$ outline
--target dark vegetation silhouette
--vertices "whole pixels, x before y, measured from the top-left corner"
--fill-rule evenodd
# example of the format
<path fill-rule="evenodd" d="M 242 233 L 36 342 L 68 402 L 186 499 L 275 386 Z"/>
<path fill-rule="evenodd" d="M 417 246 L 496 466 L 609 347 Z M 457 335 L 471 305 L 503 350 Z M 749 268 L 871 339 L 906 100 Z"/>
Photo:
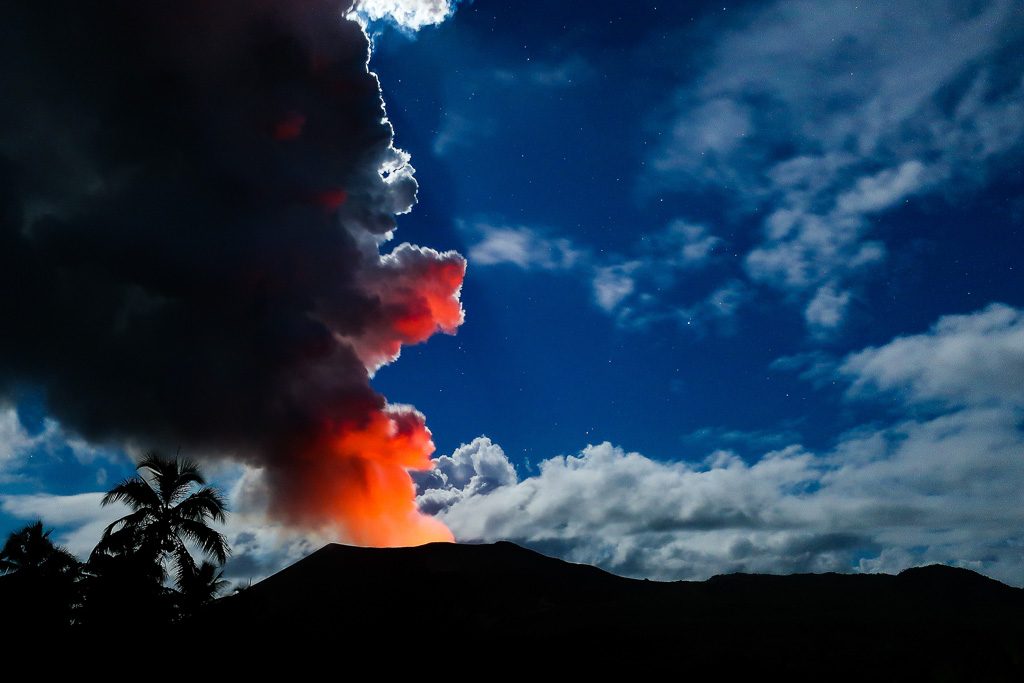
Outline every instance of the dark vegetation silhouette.
<path fill-rule="evenodd" d="M 24 624 L 57 632 L 71 629 L 122 628 L 127 624 L 144 629 L 167 627 L 190 616 L 228 587 L 220 569 L 230 552 L 226 537 L 210 525 L 226 521 L 227 506 L 220 492 L 207 485 L 197 465 L 188 459 L 167 458 L 154 451 L 147 454 L 137 465 L 140 475 L 121 481 L 102 498 L 102 506 L 122 502 L 131 512 L 108 526 L 85 564 L 65 549 L 54 545 L 40 520 L 10 535 L 0 555 L 0 603 L 7 628 L 21 628 Z M 204 558 L 198 565 L 190 549 L 196 549 Z"/>
<path fill-rule="evenodd" d="M 129 649 L 143 643 L 195 647 L 205 638 L 227 651 L 254 653 L 232 663 L 242 670 L 284 661 L 298 653 L 336 653 L 365 657 L 384 648 L 420 647 L 437 638 L 461 648 L 460 662 L 494 656 L 494 648 L 512 646 L 540 661 L 586 669 L 628 663 L 636 672 L 677 670 L 702 680 L 732 672 L 771 673 L 793 680 L 847 680 L 855 677 L 888 680 L 987 681 L 1024 680 L 1024 592 L 965 569 L 937 566 L 910 569 L 898 575 L 814 574 L 779 576 L 732 574 L 698 582 L 655 582 L 618 577 L 591 566 L 571 564 L 504 542 L 486 545 L 430 544 L 414 548 L 372 549 L 331 544 L 274 575 L 218 599 L 228 588 L 220 566 L 229 554 L 225 538 L 209 525 L 226 517 L 225 501 L 205 481 L 193 463 L 150 454 L 138 464 L 140 474 L 113 487 L 103 503 L 124 502 L 131 512 L 109 526 L 85 564 L 54 543 L 40 521 L 11 534 L 0 553 L 0 626 L 17 631 L 1 642 L 9 644 L 21 638 L 65 643 L 94 653 L 110 647 L 110 639 Z M 200 562 L 188 551 L 197 548 Z"/>
<path fill-rule="evenodd" d="M 75 609 L 82 603 L 79 580 L 82 565 L 73 554 L 49 540 L 52 530 L 45 530 L 42 521 L 37 521 L 9 535 L 0 553 L 0 590 L 0 619 L 6 619 L 16 614 L 22 616 L 18 628 L 63 627 L 71 623 Z"/>
<path fill-rule="evenodd" d="M 473 671 L 467 664 L 480 660 L 483 672 L 520 663 L 536 675 L 550 666 L 609 673 L 624 665 L 633 679 L 656 680 L 645 672 L 672 673 L 685 680 L 733 680 L 729 673 L 753 674 L 750 681 L 781 674 L 781 680 L 845 680 L 972 681 L 1024 680 L 1024 592 L 968 570 L 937 565 L 907 570 L 897 576 L 880 574 L 726 575 L 699 582 L 659 582 L 622 578 L 590 566 L 567 563 L 505 542 L 484 545 L 433 544 L 412 548 L 376 549 L 329 545 L 239 594 L 219 599 L 200 613 L 194 630 L 217 628 L 233 643 L 263 652 L 332 652 L 342 644 L 352 653 L 373 652 L 383 644 L 424 654 L 415 661 L 450 671 Z"/>

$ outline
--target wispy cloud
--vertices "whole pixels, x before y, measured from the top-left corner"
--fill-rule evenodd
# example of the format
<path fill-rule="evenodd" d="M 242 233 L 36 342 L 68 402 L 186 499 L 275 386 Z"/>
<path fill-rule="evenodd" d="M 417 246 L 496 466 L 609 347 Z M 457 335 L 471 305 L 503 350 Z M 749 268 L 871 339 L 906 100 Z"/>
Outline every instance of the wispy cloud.
<path fill-rule="evenodd" d="M 504 68 L 493 71 L 495 79 L 505 83 L 524 83 L 536 86 L 554 88 L 571 86 L 586 80 L 594 74 L 593 68 L 579 55 L 573 55 L 563 60 L 555 62 L 531 62 L 517 68 Z"/>
<path fill-rule="evenodd" d="M 462 225 L 463 231 L 473 233 L 474 241 L 468 252 L 469 257 L 474 265 L 487 266 L 510 264 L 523 269 L 563 270 L 575 267 L 588 259 L 585 251 L 577 247 L 569 239 L 549 237 L 540 231 L 526 226 L 507 226 L 479 222 Z"/>
<path fill-rule="evenodd" d="M 885 259 L 885 235 L 877 232 L 878 217 L 913 198 L 939 191 L 952 181 L 982 182 L 993 163 L 1024 140 L 1024 83 L 1014 57 L 1024 44 L 1024 21 L 1018 3 L 1002 0 L 966 6 L 955 2 L 915 2 L 897 7 L 883 4 L 783 0 L 748 11 L 711 49 L 704 74 L 677 93 L 674 116 L 666 123 L 664 141 L 651 160 L 653 182 L 668 191 L 678 187 L 714 187 L 732 193 L 740 206 L 764 216 L 761 237 L 745 257 L 746 274 L 755 282 L 783 290 L 804 306 L 808 326 L 819 335 L 838 327 L 862 272 Z"/>
<path fill-rule="evenodd" d="M 440 126 L 433 143 L 433 152 L 439 156 L 444 156 L 456 149 L 462 147 L 471 147 L 493 132 L 493 123 L 489 120 L 461 115 L 453 111 L 446 111 L 441 121 Z"/>
<path fill-rule="evenodd" d="M 725 281 L 703 298 L 680 303 L 674 288 L 693 273 L 711 265 L 723 241 L 705 226 L 676 219 L 662 229 L 643 234 L 627 254 L 606 253 L 579 245 L 567 237 L 554 237 L 548 232 L 525 226 L 509 226 L 487 222 L 461 222 L 459 226 L 470 242 L 468 257 L 473 266 L 512 265 L 524 270 L 561 271 L 577 277 L 582 275 L 590 280 L 595 304 L 626 327 L 642 327 L 658 322 L 670 321 L 685 326 L 711 319 L 723 320 L 732 316 L 747 297 L 747 287 L 736 279 Z"/>
<path fill-rule="evenodd" d="M 0 406 L 0 482 L 24 478 L 24 469 L 32 459 L 50 458 L 59 450 L 66 450 L 79 462 L 85 464 L 92 463 L 98 459 L 115 460 L 121 457 L 119 451 L 90 444 L 75 434 L 68 432 L 55 420 L 48 418 L 44 420 L 39 431 L 30 431 L 22 422 L 15 406 Z"/>
<path fill-rule="evenodd" d="M 926 333 L 900 337 L 881 347 L 867 349 L 848 356 L 838 369 L 840 374 L 852 380 L 849 395 L 862 398 L 884 393 L 894 394 L 909 404 L 936 403 L 947 407 L 994 406 L 1024 408 L 1024 312 L 1003 304 L 993 304 L 973 314 L 944 316 Z"/>

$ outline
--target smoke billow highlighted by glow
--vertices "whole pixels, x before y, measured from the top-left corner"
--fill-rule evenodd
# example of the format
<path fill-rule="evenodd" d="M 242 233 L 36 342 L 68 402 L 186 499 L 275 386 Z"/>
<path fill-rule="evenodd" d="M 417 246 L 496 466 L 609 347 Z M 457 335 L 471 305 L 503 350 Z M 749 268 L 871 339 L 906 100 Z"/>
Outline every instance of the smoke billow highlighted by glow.
<path fill-rule="evenodd" d="M 340 523 L 347 539 L 361 545 L 381 546 L 414 545 L 436 541 L 454 541 L 453 535 L 441 521 L 419 512 L 415 502 L 415 488 L 408 470 L 429 470 L 433 465 L 430 456 L 435 449 L 422 414 L 409 407 L 390 405 L 382 410 L 373 412 L 361 420 L 340 419 L 325 425 L 318 439 L 300 453 L 303 462 L 298 479 L 292 482 L 296 490 L 278 499 L 282 506 L 273 512 L 287 521 L 302 526 L 316 526 L 325 516 Z"/>
<path fill-rule="evenodd" d="M 452 14 L 454 2 L 450 0 L 356 0 L 351 15 L 360 22 L 377 21 L 388 19 L 404 29 L 416 31 L 426 26 L 440 24 Z"/>
<path fill-rule="evenodd" d="M 453 334 L 464 319 L 459 295 L 466 265 L 460 254 L 406 244 L 381 252 L 396 228 L 395 216 L 412 210 L 418 189 L 408 155 L 395 147 L 377 79 L 368 69 L 369 38 L 339 0 L 130 0 L 45 3 L 6 3 L 0 13 L 0 209 L 0 319 L 13 322 L 0 337 L 0 400 L 15 400 L 26 387 L 43 394 L 55 419 L 92 442 L 181 449 L 196 457 L 238 459 L 263 470 L 271 513 L 282 522 L 368 545 L 405 545 L 453 538 L 442 523 L 417 511 L 410 470 L 429 470 L 434 447 L 423 416 L 410 407 L 391 405 L 369 385 L 373 371 L 397 358 L 403 345 L 423 342 L 437 332 Z M 409 22 L 437 23 L 452 10 L 447 2 L 391 2 Z"/>

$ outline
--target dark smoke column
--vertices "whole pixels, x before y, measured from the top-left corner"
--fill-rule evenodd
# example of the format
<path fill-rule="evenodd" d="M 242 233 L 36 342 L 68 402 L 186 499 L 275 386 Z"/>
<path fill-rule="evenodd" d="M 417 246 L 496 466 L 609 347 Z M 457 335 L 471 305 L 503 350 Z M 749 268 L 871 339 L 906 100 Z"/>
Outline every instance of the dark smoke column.
<path fill-rule="evenodd" d="M 336 528 L 348 541 L 389 546 L 452 538 L 440 523 L 417 512 L 408 469 L 427 469 L 433 446 L 421 413 L 389 404 L 369 386 L 369 372 L 396 357 L 402 345 L 421 342 L 439 330 L 452 334 L 464 319 L 458 298 L 466 264 L 460 255 L 403 244 L 382 255 L 398 215 L 413 207 L 417 187 L 406 154 L 394 148 L 376 77 L 367 70 L 368 41 L 337 0 L 60 0 L 4 4 L 0 14 L 0 376 L 0 401 L 28 388 L 44 390 L 50 411 L 64 426 L 95 442 L 180 447 L 191 453 L 236 458 L 264 468 L 272 496 L 271 511 L 284 522 L 309 528 Z"/>

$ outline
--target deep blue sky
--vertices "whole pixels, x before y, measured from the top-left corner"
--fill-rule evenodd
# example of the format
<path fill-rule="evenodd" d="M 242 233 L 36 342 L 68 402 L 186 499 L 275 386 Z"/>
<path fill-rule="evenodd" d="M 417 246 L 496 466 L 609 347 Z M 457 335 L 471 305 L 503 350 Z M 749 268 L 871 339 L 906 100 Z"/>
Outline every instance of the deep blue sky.
<path fill-rule="evenodd" d="M 748 3 L 476 0 L 462 3 L 445 22 L 413 32 L 376 22 L 370 69 L 378 74 L 396 145 L 410 153 L 419 185 L 419 204 L 399 218 L 395 241 L 460 251 L 469 260 L 462 296 L 467 318 L 456 336 L 437 335 L 379 370 L 372 385 L 392 402 L 412 404 L 426 415 L 442 460 L 434 481 L 419 484 L 423 509 L 440 514 L 461 540 L 507 539 L 623 573 L 666 578 L 700 577 L 721 571 L 895 570 L 929 561 L 961 564 L 1024 585 L 1024 510 L 1015 491 L 1024 483 L 1024 264 L 1024 8 L 1016 1 L 863 3 L 809 0 Z M 20 397 L 20 425 L 8 425 L 13 475 L 1 480 L 0 532 L 71 500 L 27 497 L 94 492 L 132 470 L 124 455 L 46 439 L 46 402 L 30 391 Z M 266 572 L 309 549 L 242 526 L 238 551 Z M 83 544 L 94 521 L 86 512 L 55 517 L 70 544 Z M 238 486 L 245 476 L 225 469 L 224 486 Z"/>
<path fill-rule="evenodd" d="M 759 431 L 792 426 L 810 447 L 822 445 L 865 416 L 852 414 L 836 400 L 842 388 L 815 389 L 792 374 L 769 368 L 776 358 L 819 349 L 837 355 L 927 328 L 939 315 L 972 311 L 989 302 L 1024 303 L 1018 257 L 1023 247 L 1021 190 L 1024 185 L 1019 153 L 992 160 L 987 179 L 969 187 L 941 186 L 872 217 L 869 234 L 888 246 L 886 261 L 856 277 L 857 297 L 840 329 L 824 338 L 808 336 L 800 304 L 769 288 L 758 288 L 726 329 L 690 329 L 668 321 L 640 330 L 618 323 L 595 305 L 587 277 L 579 272 L 525 271 L 513 265 L 475 266 L 471 257 L 463 295 L 468 320 L 455 339 L 436 337 L 427 345 L 405 350 L 400 362 L 381 371 L 376 383 L 391 399 L 413 403 L 427 414 L 441 453 L 484 432 L 515 457 L 544 458 L 607 439 L 654 457 L 704 457 L 704 451 L 685 438 L 700 428 Z M 411 152 L 421 186 L 419 206 L 401 221 L 398 239 L 469 253 L 474 241 L 458 224 L 477 220 L 536 229 L 599 253 L 625 252 L 678 217 L 701 223 L 725 241 L 717 262 L 663 297 L 664 306 L 687 306 L 730 277 L 744 279 L 743 256 L 758 239 L 762 213 L 738 213 L 739 193 L 715 186 L 698 189 L 687 177 L 660 188 L 646 175 L 664 130 L 673 126 L 672 98 L 702 76 L 716 37 L 750 21 L 746 6 L 720 3 L 594 2 L 582 13 L 574 3 L 550 3 L 541 15 L 524 15 L 521 3 L 479 1 L 460 9 L 452 19 L 409 40 L 389 31 L 379 38 L 371 66 L 379 73 L 398 145 Z M 567 67 L 573 81 L 539 85 L 533 73 Z M 461 140 L 438 151 L 438 140 L 455 120 Z M 757 169 L 789 159 L 792 150 L 782 146 Z"/>

